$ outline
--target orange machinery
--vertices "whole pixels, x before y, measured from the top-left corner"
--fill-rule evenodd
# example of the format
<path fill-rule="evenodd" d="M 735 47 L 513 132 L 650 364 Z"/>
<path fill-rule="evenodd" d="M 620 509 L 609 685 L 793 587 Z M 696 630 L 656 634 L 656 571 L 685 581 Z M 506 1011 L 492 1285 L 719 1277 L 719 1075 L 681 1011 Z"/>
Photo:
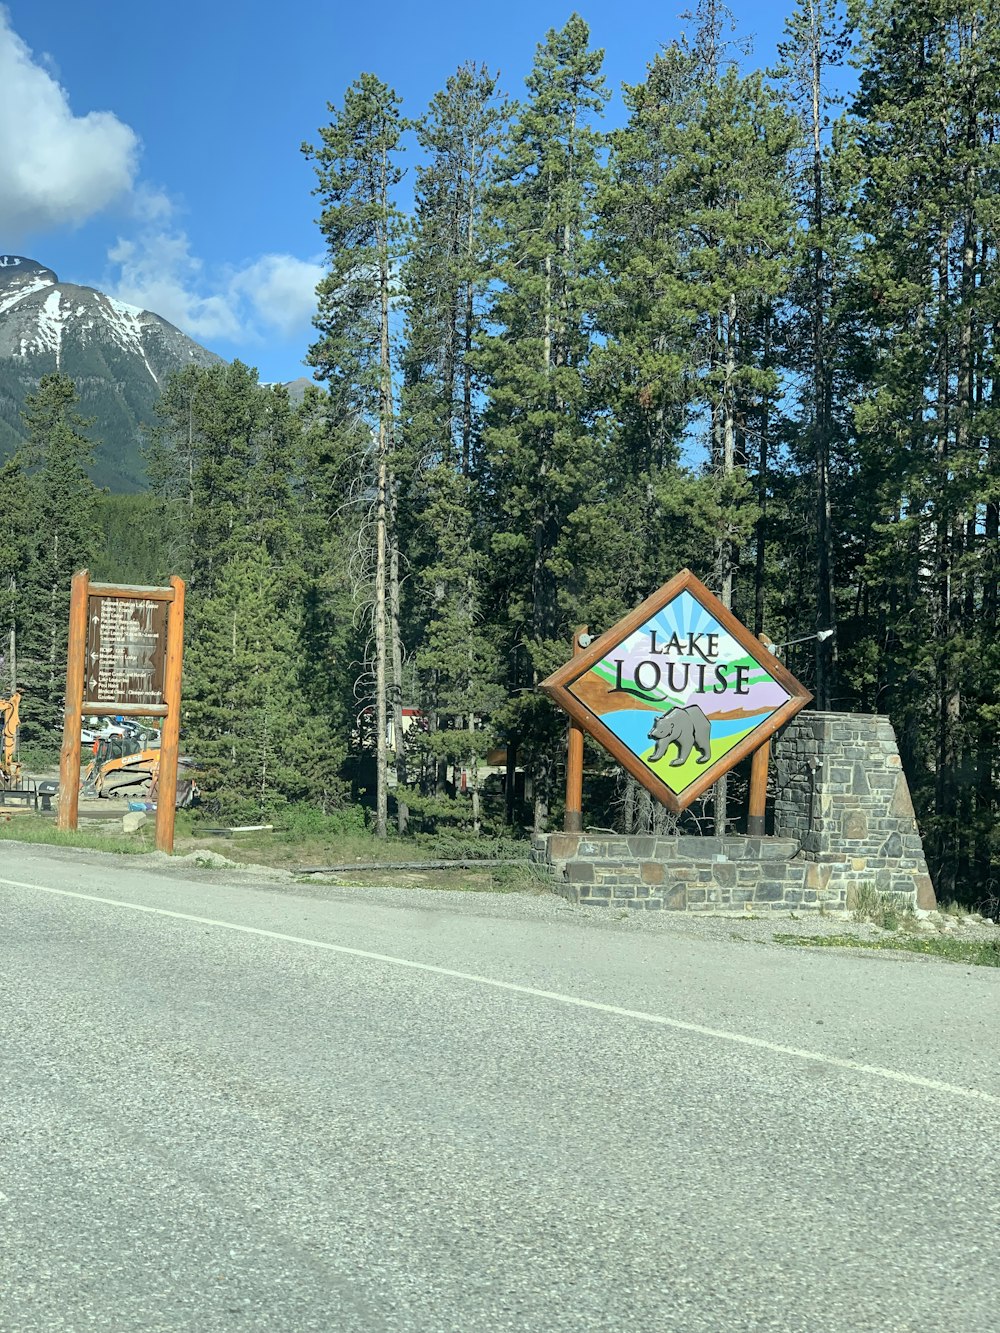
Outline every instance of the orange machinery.
<path fill-rule="evenodd" d="M 17 759 L 17 743 L 19 723 L 20 692 L 16 691 L 8 698 L 0 698 L 0 726 L 2 726 L 2 743 L 0 747 L 0 789 L 12 790 L 21 786 L 21 766 Z"/>

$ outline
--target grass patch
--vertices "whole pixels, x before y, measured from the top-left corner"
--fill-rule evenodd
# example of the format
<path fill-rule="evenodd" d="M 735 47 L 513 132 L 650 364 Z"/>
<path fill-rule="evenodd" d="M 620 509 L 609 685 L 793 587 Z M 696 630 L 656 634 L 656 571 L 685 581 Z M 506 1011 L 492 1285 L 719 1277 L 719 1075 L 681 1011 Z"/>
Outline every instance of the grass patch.
<path fill-rule="evenodd" d="M 120 834 L 83 829 L 74 832 L 57 830 L 53 819 L 33 816 L 15 816 L 9 821 L 0 821 L 0 841 L 14 841 L 33 844 L 71 847 L 118 854 L 151 852 L 154 848 L 155 831 L 152 824 L 131 835 Z"/>
<path fill-rule="evenodd" d="M 175 846 L 178 853 L 204 849 L 215 850 L 236 861 L 249 862 L 291 870 L 348 865 L 361 871 L 391 863 L 418 863 L 446 859 L 481 859 L 486 863 L 501 859 L 523 858 L 527 867 L 531 848 L 527 842 L 507 838 L 460 836 L 448 833 L 403 838 L 392 833 L 382 841 L 365 828 L 363 813 L 353 807 L 326 815 L 307 807 L 289 807 L 274 818 L 275 831 L 229 835 L 212 835 L 207 830 L 221 825 L 198 810 L 177 812 Z M 511 870 L 518 871 L 522 868 L 494 866 L 494 871 Z M 347 872 L 337 871 L 338 880 Z"/>
<path fill-rule="evenodd" d="M 290 810 L 287 824 L 277 818 L 275 831 L 214 837 L 205 831 L 214 825 L 199 811 L 183 810 L 176 814 L 175 855 L 212 851 L 234 862 L 297 872 L 305 867 L 348 866 L 326 877 L 304 876 L 302 881 L 368 887 L 411 887 L 465 892 L 540 893 L 551 890 L 550 872 L 528 860 L 530 845 L 505 838 L 389 838 L 379 841 L 348 811 L 330 815 Z M 81 817 L 79 832 L 59 832 L 53 818 L 16 813 L 9 821 L 0 821 L 0 839 L 121 854 L 151 852 L 155 845 L 155 815 L 150 813 L 144 826 L 131 836 L 121 832 L 121 810 L 116 809 L 106 820 Z M 482 866 L 422 869 L 421 863 L 459 857 L 482 860 Z M 387 863 L 408 862 L 406 870 L 390 870 Z M 524 857 L 515 864 L 503 864 L 499 861 Z"/>
<path fill-rule="evenodd" d="M 551 891 L 553 881 L 551 871 L 546 867 L 527 861 L 520 865 L 497 865 L 488 870 L 491 891 L 504 893 L 527 892 L 539 893 Z"/>
<path fill-rule="evenodd" d="M 404 840 L 403 845 L 419 848 L 430 859 L 468 859 L 501 860 L 522 859 L 527 863 L 530 859 L 530 843 L 525 840 L 516 840 L 509 837 L 484 834 L 479 836 L 448 830 L 444 830 L 433 834 L 417 834 L 413 840 Z"/>
<path fill-rule="evenodd" d="M 300 811 L 291 809 L 274 818 L 275 831 L 227 835 L 209 834 L 208 829 L 221 826 L 220 822 L 197 810 L 177 811 L 175 827 L 175 849 L 178 853 L 206 849 L 218 852 L 231 859 L 295 870 L 302 867 L 352 863 L 371 865 L 392 861 L 433 859 L 409 841 L 393 837 L 380 841 L 362 827 L 353 826 L 353 820 L 324 815 L 317 811 Z"/>
<path fill-rule="evenodd" d="M 779 944 L 807 948 L 851 948 L 881 951 L 900 951 L 941 958 L 952 962 L 991 967 L 1000 967 L 1000 939 L 969 940 L 938 936 L 887 935 L 877 939 L 865 939 L 853 935 L 802 936 L 790 934 L 776 934 L 773 939 Z"/>
<path fill-rule="evenodd" d="M 902 903 L 892 894 L 880 893 L 871 882 L 867 882 L 851 887 L 848 894 L 847 907 L 853 911 L 854 920 L 858 922 L 869 922 L 885 930 L 894 931 L 902 927 L 911 927 L 916 919 L 912 907 L 907 903 Z"/>
<path fill-rule="evenodd" d="M 969 915 L 972 909 L 955 900 L 950 900 L 945 903 L 938 905 L 938 909 L 942 914 L 953 918 L 957 920 L 962 920 Z"/>
<path fill-rule="evenodd" d="M 358 870 L 342 871 L 325 876 L 301 876 L 298 883 L 337 885 L 355 888 L 407 888 L 468 893 L 537 894 L 551 892 L 552 878 L 546 868 L 526 863 L 522 866 L 491 865 L 487 863 L 481 868 L 434 869 L 397 871 L 379 868 L 374 865 L 361 865 Z"/>

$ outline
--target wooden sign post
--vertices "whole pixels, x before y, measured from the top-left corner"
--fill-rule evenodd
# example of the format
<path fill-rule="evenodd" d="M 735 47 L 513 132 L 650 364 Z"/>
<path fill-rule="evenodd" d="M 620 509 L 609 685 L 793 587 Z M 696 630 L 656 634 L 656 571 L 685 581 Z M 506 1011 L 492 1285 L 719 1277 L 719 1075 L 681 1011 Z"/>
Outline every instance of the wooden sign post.
<path fill-rule="evenodd" d="M 566 799 L 564 818 L 564 832 L 582 832 L 582 817 L 583 762 L 584 752 L 584 732 L 577 721 L 571 717 L 568 728 L 567 751 Z M 589 633 L 587 625 L 577 627 L 573 637 L 573 653 L 575 657 L 584 650 L 580 639 Z"/>
<path fill-rule="evenodd" d="M 767 788 L 771 745 L 770 736 L 752 752 L 748 804 L 747 831 L 748 836 L 763 836 L 766 831 L 765 821 Z M 768 651 L 773 651 L 774 645 L 767 635 L 759 634 L 759 639 Z"/>
<path fill-rule="evenodd" d="M 143 587 L 91 583 L 86 569 L 74 575 L 71 593 L 66 693 L 57 827 L 64 830 L 77 830 L 80 771 L 81 728 L 83 714 L 162 718 L 156 820 L 156 847 L 162 851 L 173 851 L 180 715 L 185 582 L 173 576 L 168 587 Z"/>
<path fill-rule="evenodd" d="M 78 821 L 78 801 L 80 782 L 80 753 L 87 632 L 87 593 L 89 574 L 86 569 L 74 575 L 71 586 L 68 653 L 63 736 L 60 758 L 60 772 L 57 826 L 62 831 L 76 830 Z"/>

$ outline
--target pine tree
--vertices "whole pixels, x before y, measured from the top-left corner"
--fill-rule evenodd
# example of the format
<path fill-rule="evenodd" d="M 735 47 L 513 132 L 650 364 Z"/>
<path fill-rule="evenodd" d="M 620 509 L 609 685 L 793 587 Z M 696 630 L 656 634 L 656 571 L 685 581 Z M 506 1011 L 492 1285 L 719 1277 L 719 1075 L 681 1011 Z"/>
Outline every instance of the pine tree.
<path fill-rule="evenodd" d="M 495 659 L 480 627 L 482 557 L 474 518 L 479 459 L 480 409 L 471 349 L 483 329 L 484 301 L 491 273 L 482 207 L 506 128 L 509 108 L 496 92 L 496 77 L 480 66 L 464 65 L 452 77 L 415 128 L 426 159 L 417 170 L 415 216 L 403 275 L 407 313 L 402 364 L 401 444 L 403 487 L 400 512 L 410 574 L 415 667 L 423 725 L 419 735 L 419 777 L 422 797 L 444 797 L 448 764 L 475 772 L 475 752 L 483 711 L 497 701 Z M 470 792 L 471 824 L 479 829 L 479 787 L 474 780 Z"/>
<path fill-rule="evenodd" d="M 93 581 L 150 586 L 166 584 L 170 576 L 181 569 L 173 553 L 178 549 L 178 535 L 174 521 L 157 495 L 149 492 L 130 494 L 105 493 L 98 496 L 96 504 L 96 524 L 98 535 L 89 566 Z"/>
<path fill-rule="evenodd" d="M 309 732 L 294 669 L 298 626 L 293 610 L 299 603 L 288 583 L 288 571 L 275 567 L 264 546 L 250 547 L 218 568 L 211 594 L 197 601 L 197 621 L 187 649 L 186 696 L 184 709 L 185 745 L 195 755 L 209 810 L 216 816 L 239 822 L 262 822 L 275 816 L 287 803 L 311 798 L 315 785 Z"/>
<path fill-rule="evenodd" d="M 684 202 L 680 223 L 683 251 L 676 297 L 698 329 L 696 397 L 707 409 L 712 467 L 717 479 L 725 517 L 718 544 L 716 583 L 724 605 L 731 606 L 740 546 L 754 518 L 742 472 L 750 456 L 751 412 L 778 397 L 778 376 L 766 353 L 767 332 L 789 280 L 794 224 L 787 159 L 795 139 L 795 127 L 758 73 L 742 78 L 730 67 L 714 85 L 699 73 L 697 103 L 676 137 L 676 186 Z"/>
<path fill-rule="evenodd" d="M 358 491 L 357 458 L 369 449 L 367 429 L 360 420 L 341 421 L 329 396 L 310 386 L 299 411 L 301 426 L 295 493 L 301 533 L 301 558 L 305 579 L 298 657 L 303 702 L 310 727 L 318 734 L 313 763 L 316 803 L 325 810 L 342 803 L 345 775 L 366 791 L 372 782 L 357 757 L 346 775 L 345 764 L 349 741 L 363 729 L 368 716 L 363 705 L 370 696 L 369 683 L 362 678 L 359 698 L 359 676 L 365 669 L 370 628 L 358 623 L 357 609 L 363 598 L 360 583 L 370 596 L 371 578 L 364 559 L 368 552 L 362 517 L 369 510 L 369 499 Z"/>
<path fill-rule="evenodd" d="M 777 308 L 789 283 L 795 221 L 789 181 L 789 157 L 797 128 L 758 73 L 741 77 L 727 52 L 728 9 L 713 0 L 703 0 L 693 17 L 696 26 L 691 44 L 668 49 L 652 66 L 646 86 L 629 90 L 632 118 L 616 141 L 615 180 L 607 211 L 608 236 L 614 243 L 615 264 L 626 285 L 612 289 L 612 302 L 645 286 L 635 327 L 625 326 L 624 347 L 645 339 L 655 354 L 627 355 L 639 389 L 631 409 L 653 410 L 656 427 L 674 449 L 682 432 L 690 436 L 701 423 L 707 430 L 716 517 L 715 561 L 709 577 L 724 605 L 732 609 L 742 547 L 756 528 L 759 589 L 763 559 L 763 529 L 748 486 L 748 469 L 756 463 L 759 501 L 766 501 L 771 430 L 782 388 L 773 353 Z M 716 788 L 716 824 L 721 833 L 727 820 L 727 788 L 724 778 Z M 630 243 L 640 227 L 648 234 L 644 243 Z"/>
<path fill-rule="evenodd" d="M 153 485 L 166 504 L 167 522 L 180 539 L 172 554 L 194 590 L 207 597 L 226 564 L 261 545 L 274 561 L 284 560 L 292 540 L 291 487 L 297 460 L 299 426 L 283 386 L 261 387 L 257 372 L 240 361 L 203 368 L 190 367 L 170 378 L 157 406 L 159 420 L 147 458 Z"/>
<path fill-rule="evenodd" d="M 170 511 L 181 527 L 182 568 L 189 580 L 183 716 L 186 746 L 202 767 L 208 804 L 228 818 L 263 818 L 288 801 L 307 800 L 329 806 L 339 795 L 335 772 L 341 753 L 331 742 L 328 722 L 314 713 L 301 653 L 308 592 L 302 554 L 303 528 L 296 506 L 297 474 L 303 461 L 300 424 L 283 387 L 261 387 L 255 371 L 238 362 L 181 373 L 169 384 L 162 398 L 154 458 L 160 486 L 181 499 Z"/>
<path fill-rule="evenodd" d="M 857 407 L 864 486 L 861 497 L 866 556 L 859 593 L 870 643 L 879 642 L 865 696 L 890 706 L 904 734 L 904 757 L 921 807 L 939 893 L 950 896 L 976 863 L 985 875 L 987 862 L 977 845 L 995 811 L 995 744 L 988 738 L 994 686 L 980 676 L 982 612 L 992 607 L 996 553 L 991 514 L 995 460 L 991 420 L 997 264 L 997 174 L 994 150 L 1000 123 L 1000 90 L 995 73 L 1000 52 L 1000 14 L 955 0 L 879 0 L 860 11 L 859 89 L 850 109 L 856 192 L 855 216 L 862 239 L 858 279 L 872 360 L 864 399 Z"/>
<path fill-rule="evenodd" d="M 498 257 L 498 284 L 488 319 L 497 331 L 483 337 L 477 361 L 488 399 L 484 432 L 486 485 L 494 503 L 492 553 L 496 577 L 493 593 L 503 618 L 501 650 L 508 661 L 509 702 L 503 720 L 510 755 L 519 742 L 533 771 L 536 828 L 544 826 L 554 788 L 552 757 L 558 743 L 557 720 L 533 688 L 565 656 L 575 593 L 573 570 L 558 548 L 572 513 L 598 486 L 602 464 L 587 432 L 585 378 L 592 345 L 595 267 L 594 198 L 601 176 L 601 137 L 593 123 L 606 103 L 601 51 L 590 50 L 588 26 L 574 14 L 563 29 L 549 31 L 527 80 L 529 97 L 512 129 L 510 149 L 498 167 L 498 185 L 492 197 Z"/>
<path fill-rule="evenodd" d="M 70 585 L 74 573 L 86 565 L 96 540 L 95 505 L 97 492 L 86 470 L 93 461 L 93 443 L 84 433 L 90 425 L 76 410 L 79 400 L 73 381 L 60 373 L 42 376 L 37 391 L 27 398 L 24 417 L 28 440 L 24 456 L 30 471 L 35 528 L 22 591 L 20 595 L 24 630 L 18 650 L 19 671 L 25 696 L 24 737 L 29 739 L 54 737 L 61 719 L 65 686 Z"/>
<path fill-rule="evenodd" d="M 34 552 L 34 543 L 38 528 L 34 492 L 20 455 L 16 454 L 0 464 L 0 654 L 4 659 L 4 669 L 0 671 L 0 694 L 11 694 L 17 689 L 19 680 L 17 664 L 19 645 L 24 645 L 27 620 L 25 601 Z"/>
<path fill-rule="evenodd" d="M 406 445 L 417 468 L 426 462 L 440 462 L 467 475 L 474 471 L 477 425 L 472 347 L 483 320 L 483 297 L 491 274 L 483 213 L 484 201 L 492 181 L 496 158 L 505 141 L 511 107 L 497 91 L 497 76 L 479 65 L 461 65 L 413 128 L 426 159 L 416 170 L 414 225 L 407 245 L 404 281 L 407 315 L 403 365 L 405 384 Z"/>
<path fill-rule="evenodd" d="M 799 0 L 785 27 L 785 38 L 778 48 L 781 63 L 774 75 L 781 80 L 787 100 L 802 125 L 805 150 L 800 156 L 798 191 L 803 224 L 799 247 L 803 262 L 798 284 L 800 307 L 807 316 L 807 337 L 791 337 L 794 364 L 805 372 L 807 386 L 799 396 L 814 474 L 816 563 L 816 630 L 836 629 L 834 554 L 835 543 L 831 493 L 831 462 L 836 428 L 834 398 L 835 371 L 833 274 L 843 272 L 844 227 L 836 214 L 830 178 L 829 143 L 830 110 L 837 100 L 828 90 L 830 72 L 843 64 L 848 41 L 847 23 L 841 0 Z M 815 641 L 817 707 L 829 710 L 835 688 L 837 640 L 836 635 Z"/>
<path fill-rule="evenodd" d="M 387 705 L 391 683 L 398 787 L 404 776 L 398 541 L 395 522 L 397 500 L 394 461 L 396 422 L 390 313 L 395 294 L 394 266 L 400 250 L 402 219 L 392 195 L 402 173 L 396 163 L 403 126 L 396 94 L 372 74 L 363 74 L 346 92 L 342 109 L 328 104 L 334 119 L 320 130 L 320 144 L 303 146 L 303 152 L 315 165 L 322 208 L 319 224 L 328 250 L 328 272 L 318 287 L 319 311 L 314 322 L 320 335 L 310 350 L 309 361 L 327 384 L 343 422 L 355 416 L 370 426 L 375 446 L 363 455 L 363 471 L 373 490 L 374 574 L 370 613 L 374 644 L 374 703 L 376 719 L 376 829 L 379 837 L 386 837 L 388 797 Z M 399 806 L 399 821 L 405 825 L 405 810 Z"/>
<path fill-rule="evenodd" d="M 697 333 L 691 311 L 677 304 L 677 289 L 682 263 L 682 200 L 676 184 L 676 132 L 691 108 L 694 93 L 693 62 L 675 46 L 654 57 L 644 82 L 623 88 L 629 118 L 625 127 L 612 134 L 608 179 L 599 198 L 601 259 L 609 279 L 599 316 L 605 342 L 594 355 L 595 390 L 613 405 L 621 439 L 619 450 L 625 472 L 639 478 L 675 466 L 689 421 L 687 374 Z"/>
<path fill-rule="evenodd" d="M 697 67 L 690 55 L 674 45 L 653 58 L 645 82 L 624 89 L 629 121 L 612 135 L 608 178 L 599 196 L 600 263 L 604 276 L 597 316 L 603 339 L 591 358 L 591 392 L 605 429 L 605 493 L 576 517 L 581 561 L 588 549 L 602 557 L 592 565 L 594 583 L 603 583 L 603 605 L 596 586 L 586 600 L 597 624 L 609 625 L 660 585 L 667 573 L 688 565 L 709 577 L 712 568 L 704 553 L 713 549 L 721 517 L 716 486 L 680 464 L 696 422 L 692 372 L 700 353 L 697 309 L 685 300 L 687 196 L 681 185 L 680 131 L 698 105 Z"/>

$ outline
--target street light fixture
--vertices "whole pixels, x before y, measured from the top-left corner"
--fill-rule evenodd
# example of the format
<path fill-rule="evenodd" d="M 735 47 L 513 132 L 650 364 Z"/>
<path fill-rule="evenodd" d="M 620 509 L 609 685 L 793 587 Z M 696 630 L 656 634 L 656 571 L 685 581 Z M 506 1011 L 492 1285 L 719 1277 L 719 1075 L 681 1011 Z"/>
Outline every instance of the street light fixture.
<path fill-rule="evenodd" d="M 819 631 L 813 634 L 802 636 L 780 644 L 770 644 L 770 650 L 776 654 L 786 647 L 815 640 L 821 642 L 825 641 L 833 636 L 835 632 L 832 628 L 828 628 Z"/>

